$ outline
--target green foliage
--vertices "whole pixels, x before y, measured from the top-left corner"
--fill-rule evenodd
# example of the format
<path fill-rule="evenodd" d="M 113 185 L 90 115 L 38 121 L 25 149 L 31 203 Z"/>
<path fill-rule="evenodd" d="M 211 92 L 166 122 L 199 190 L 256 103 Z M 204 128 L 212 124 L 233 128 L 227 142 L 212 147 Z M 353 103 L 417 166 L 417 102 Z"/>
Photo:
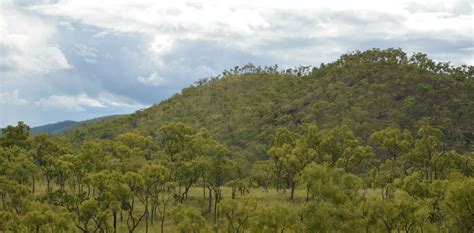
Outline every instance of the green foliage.
<path fill-rule="evenodd" d="M 251 225 L 251 222 L 254 216 L 258 203 L 251 201 L 238 201 L 234 199 L 225 199 L 220 205 L 220 211 L 223 218 L 222 228 L 225 229 L 225 232 L 234 233 L 243 233 L 248 231 Z"/>
<path fill-rule="evenodd" d="M 298 213 L 296 208 L 290 205 L 278 204 L 274 204 L 276 205 L 257 209 L 252 225 L 251 232 L 271 233 L 276 232 L 282 232 L 289 231 L 298 232 L 302 227 L 298 220 L 299 218 Z"/>
<path fill-rule="evenodd" d="M 472 121 L 474 112 L 472 67 L 453 67 L 443 63 L 435 63 L 422 54 L 416 54 L 409 58 L 401 49 L 373 50 L 343 55 L 338 61 L 315 68 L 301 67 L 279 72 L 276 67 L 257 67 L 251 64 L 226 71 L 221 77 L 202 80 L 162 103 L 127 116 L 114 117 L 73 129 L 65 134 L 52 137 L 45 134 L 31 136 L 27 125 L 21 122 L 3 129 L 0 139 L 0 232 L 234 232 L 473 232 L 474 172 Z"/>
<path fill-rule="evenodd" d="M 206 221 L 202 216 L 199 211 L 199 210 L 191 207 L 187 207 L 183 205 L 177 205 L 173 211 L 173 219 L 176 225 L 178 232 L 183 233 L 204 233 L 211 232 L 210 228 Z"/>
<path fill-rule="evenodd" d="M 445 140 L 448 148 L 462 152 L 471 151 L 474 138 L 472 120 L 474 112 L 472 67 L 454 67 L 432 61 L 424 55 L 416 54 L 410 58 L 401 49 L 391 49 L 383 50 L 373 49 L 368 51 L 346 54 L 334 62 L 322 65 L 303 76 L 274 72 L 247 72 L 230 72 L 222 77 L 213 79 L 185 89 L 171 98 L 144 110 L 139 111 L 131 115 L 108 119 L 69 131 L 65 135 L 71 140 L 77 141 L 90 138 L 106 138 L 111 139 L 115 136 L 136 129 L 145 135 L 156 136 L 158 129 L 170 123 L 181 122 L 197 128 L 206 128 L 210 134 L 234 150 L 242 151 L 254 160 L 265 158 L 265 153 L 271 145 L 272 138 L 278 128 L 285 127 L 294 131 L 303 123 L 317 124 L 320 130 L 328 130 L 345 125 L 353 131 L 353 135 L 366 141 L 372 133 L 390 127 L 395 127 L 408 130 L 413 136 L 420 127 L 429 125 L 436 126 L 447 136 Z"/>
<path fill-rule="evenodd" d="M 29 126 L 24 123 L 25 122 L 20 121 L 17 126 L 6 126 L 8 127 L 2 129 L 2 134 L 0 142 L 1 147 L 10 147 L 17 146 L 23 148 L 29 147 L 28 146 L 28 142 L 27 140 L 29 136 Z"/>
<path fill-rule="evenodd" d="M 463 232 L 472 232 L 474 229 L 474 214 L 473 210 L 474 196 L 474 178 L 452 177 L 449 185 L 447 191 L 445 199 L 443 203 L 446 209 L 446 213 L 448 220 L 450 224 L 456 231 Z"/>

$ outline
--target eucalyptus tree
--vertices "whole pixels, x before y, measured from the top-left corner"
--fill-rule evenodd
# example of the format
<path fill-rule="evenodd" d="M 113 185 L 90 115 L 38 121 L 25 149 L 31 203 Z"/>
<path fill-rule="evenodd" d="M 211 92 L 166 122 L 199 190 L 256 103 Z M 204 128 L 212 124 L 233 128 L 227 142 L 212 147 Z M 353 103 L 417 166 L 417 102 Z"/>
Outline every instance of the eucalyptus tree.
<path fill-rule="evenodd" d="M 2 134 L 0 137 L 0 145 L 3 147 L 10 147 L 17 146 L 21 148 L 27 149 L 29 147 L 29 143 L 28 139 L 30 135 L 29 130 L 29 126 L 22 121 L 19 121 L 17 125 L 18 126 L 13 126 L 9 125 L 5 128 L 2 128 Z"/>
<path fill-rule="evenodd" d="M 271 205 L 266 207 L 259 208 L 255 213 L 255 215 L 252 219 L 251 228 L 250 226 L 251 232 L 271 233 L 280 232 L 282 233 L 287 232 L 300 232 L 304 229 L 300 222 L 300 217 L 298 213 L 298 209 L 294 206 L 280 203 L 280 204 Z"/>
<path fill-rule="evenodd" d="M 251 223 L 258 208 L 258 202 L 251 200 L 246 200 L 244 201 L 232 199 L 225 199 L 219 204 L 222 218 L 222 221 L 219 227 L 220 228 L 225 230 L 225 232 L 234 233 L 243 233 L 248 232 L 251 226 Z"/>
<path fill-rule="evenodd" d="M 251 172 L 251 181 L 257 183 L 255 184 L 259 187 L 263 187 L 264 188 L 266 192 L 268 192 L 268 188 L 273 180 L 275 180 L 275 177 L 273 165 L 272 161 L 268 160 L 264 161 L 257 161 L 254 165 Z"/>
<path fill-rule="evenodd" d="M 276 178 L 276 191 L 280 190 L 281 186 L 282 173 L 284 172 L 284 157 L 290 154 L 297 141 L 301 136 L 293 132 L 292 132 L 286 128 L 279 128 L 276 132 L 275 136 L 273 140 L 272 146 L 267 152 L 267 153 L 274 163 L 275 174 Z"/>
<path fill-rule="evenodd" d="M 198 209 L 191 207 L 186 206 L 179 204 L 172 210 L 173 216 L 173 220 L 179 233 L 210 233 L 211 229 L 206 220 L 201 214 Z"/>
<path fill-rule="evenodd" d="M 323 159 L 323 161 L 327 162 L 330 166 L 335 166 L 338 161 L 344 154 L 346 150 L 351 149 L 359 145 L 359 142 L 353 133 L 351 129 L 347 126 L 343 125 L 332 129 L 326 130 L 321 131 L 320 136 L 319 152 Z"/>
<path fill-rule="evenodd" d="M 217 223 L 218 213 L 218 204 L 222 198 L 222 193 L 221 186 L 224 185 L 227 180 L 231 175 L 234 168 L 234 164 L 232 160 L 228 157 L 228 150 L 226 146 L 214 140 L 209 140 L 206 147 L 207 147 L 206 152 L 208 156 L 208 163 L 206 169 L 207 187 L 213 192 L 214 196 L 214 209 L 213 213 L 214 217 L 214 223 Z"/>
<path fill-rule="evenodd" d="M 460 171 L 464 170 L 462 165 L 456 166 L 464 161 L 463 156 L 454 151 L 447 151 L 443 139 L 444 136 L 441 130 L 428 126 L 426 126 L 419 129 L 414 148 L 410 151 L 406 157 L 406 159 L 412 166 L 414 170 L 420 171 L 424 179 L 431 181 L 437 179 L 447 178 L 451 172 Z"/>
<path fill-rule="evenodd" d="M 390 179 L 391 182 L 400 175 L 396 171 L 398 161 L 399 157 L 403 155 L 408 152 L 411 148 L 413 144 L 413 137 L 407 129 L 403 131 L 398 128 L 389 127 L 379 131 L 375 132 L 371 135 L 370 140 L 375 144 L 376 148 L 381 155 L 383 160 L 387 159 L 391 160 L 392 169 Z"/>

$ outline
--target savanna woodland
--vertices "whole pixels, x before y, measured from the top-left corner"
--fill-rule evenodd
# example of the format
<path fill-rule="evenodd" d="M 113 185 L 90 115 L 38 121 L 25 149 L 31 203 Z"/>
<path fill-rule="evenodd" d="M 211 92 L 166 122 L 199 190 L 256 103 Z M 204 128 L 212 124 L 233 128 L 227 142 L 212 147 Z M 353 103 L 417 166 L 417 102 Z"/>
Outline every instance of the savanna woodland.
<path fill-rule="evenodd" d="M 344 54 L 336 61 L 313 68 L 303 66 L 283 71 L 276 66 L 262 67 L 250 64 L 228 70 L 219 76 L 201 80 L 165 101 L 129 115 L 117 116 L 78 126 L 56 135 L 29 135 L 29 125 L 22 123 L 4 128 L 0 141 L 0 232 L 270 232 L 474 232 L 474 66 L 456 66 L 432 60 L 425 54 L 408 55 L 400 49 L 372 50 Z"/>

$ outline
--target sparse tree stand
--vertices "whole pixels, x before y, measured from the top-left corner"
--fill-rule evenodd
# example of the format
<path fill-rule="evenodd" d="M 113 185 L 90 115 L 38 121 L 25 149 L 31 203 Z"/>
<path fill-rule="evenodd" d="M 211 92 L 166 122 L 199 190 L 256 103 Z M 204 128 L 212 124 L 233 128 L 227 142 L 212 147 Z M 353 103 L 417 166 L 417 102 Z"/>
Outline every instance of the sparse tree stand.
<path fill-rule="evenodd" d="M 474 170 L 472 125 L 474 96 L 472 75 L 474 70 L 472 66 L 457 67 L 432 61 L 422 53 L 407 57 L 401 49 L 373 50 L 344 55 L 336 61 L 310 70 L 304 67 L 279 72 L 276 66 L 262 68 L 250 64 L 227 71 L 222 76 L 201 81 L 160 104 L 127 116 L 120 116 L 80 126 L 58 135 L 30 135 L 28 126 L 22 122 L 2 129 L 0 137 L 0 232 L 119 232 L 124 229 L 129 232 L 176 231 L 182 233 L 206 233 L 211 231 L 272 233 L 277 232 L 473 232 Z M 306 190 L 306 201 L 299 198 Z M 253 191 L 239 196 L 248 188 Z M 269 191 L 273 185 L 278 192 Z"/>
<path fill-rule="evenodd" d="M 221 187 L 229 176 L 232 171 L 233 165 L 231 161 L 227 156 L 228 151 L 226 147 L 216 141 L 212 140 L 213 141 L 209 141 L 209 150 L 206 152 L 210 155 L 209 157 L 208 164 L 206 172 L 208 183 L 207 183 L 209 191 L 209 203 L 212 203 L 211 190 L 214 196 L 214 208 L 213 213 L 214 219 L 214 223 L 217 223 L 218 215 L 218 204 L 222 198 L 222 192 Z"/>

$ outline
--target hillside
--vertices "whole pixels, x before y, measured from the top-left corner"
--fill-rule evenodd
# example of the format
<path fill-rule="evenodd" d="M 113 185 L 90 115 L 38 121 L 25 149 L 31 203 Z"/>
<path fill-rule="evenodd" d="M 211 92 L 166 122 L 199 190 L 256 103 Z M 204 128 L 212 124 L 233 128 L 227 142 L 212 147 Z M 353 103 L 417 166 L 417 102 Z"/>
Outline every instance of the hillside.
<path fill-rule="evenodd" d="M 4 128 L 0 137 L 0 232 L 197 232 L 261 233 L 282 232 L 291 233 L 338 232 L 474 232 L 474 217 L 471 206 L 474 201 L 474 179 L 473 126 L 474 102 L 473 67 L 453 67 L 443 63 L 435 63 L 420 53 L 408 58 L 400 49 L 374 50 L 343 55 L 335 62 L 312 69 L 303 66 L 281 72 L 275 67 L 256 67 L 251 64 L 224 72 L 222 76 L 203 80 L 158 104 L 130 115 L 113 117 L 77 126 L 58 135 L 30 135 L 28 125 L 23 122 Z"/>
<path fill-rule="evenodd" d="M 400 49 L 374 50 L 343 55 L 335 62 L 324 64 L 308 72 L 305 67 L 278 73 L 274 66 L 263 69 L 249 65 L 224 72 L 224 76 L 203 80 L 185 89 L 171 98 L 149 108 L 129 115 L 103 121 L 74 129 L 65 134 L 68 138 L 75 141 L 90 138 L 112 138 L 116 135 L 135 129 L 148 135 L 155 135 L 161 125 L 168 122 L 183 122 L 199 128 L 203 127 L 209 130 L 213 136 L 233 149 L 249 155 L 264 158 L 273 134 L 277 128 L 285 126 L 296 131 L 302 123 L 315 123 L 321 130 L 341 125 L 346 125 L 353 130 L 358 137 L 363 140 L 376 131 L 391 126 L 396 126 L 414 133 L 422 126 L 431 125 L 442 130 L 446 138 L 448 147 L 462 151 L 472 151 L 474 136 L 474 87 L 472 67 L 452 67 L 445 63 L 435 63 L 422 53 L 409 57 Z"/>
<path fill-rule="evenodd" d="M 30 128 L 30 134 L 32 135 L 36 135 L 41 133 L 56 134 L 62 132 L 75 126 L 76 126 L 78 122 L 69 120 L 58 122 L 56 123 L 48 124 Z"/>
<path fill-rule="evenodd" d="M 118 116 L 120 115 L 114 115 L 110 116 L 100 117 L 96 118 L 82 121 L 73 121 L 69 120 L 53 123 L 30 128 L 30 134 L 33 135 L 37 135 L 43 133 L 45 133 L 53 135 L 64 132 L 75 127 L 82 126 L 84 126 L 88 124 L 99 122 L 103 120 L 110 119 Z"/>

